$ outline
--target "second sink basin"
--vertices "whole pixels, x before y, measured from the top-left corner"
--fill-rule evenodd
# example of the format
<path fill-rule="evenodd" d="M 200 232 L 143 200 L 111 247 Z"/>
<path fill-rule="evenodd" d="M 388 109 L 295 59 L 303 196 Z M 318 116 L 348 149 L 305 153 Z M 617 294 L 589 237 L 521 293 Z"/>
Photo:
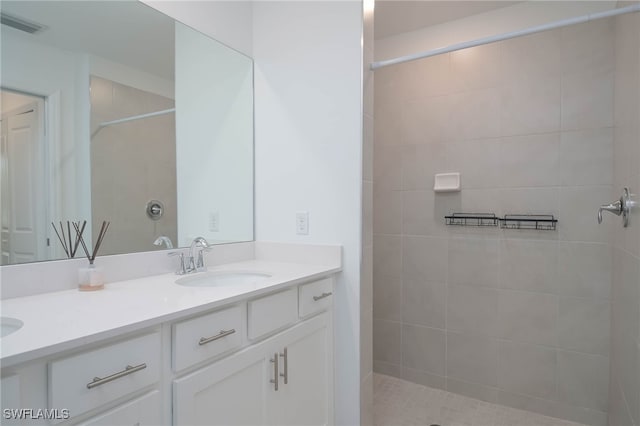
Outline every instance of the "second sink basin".
<path fill-rule="evenodd" d="M 271 275 L 264 273 L 240 271 L 221 271 L 217 272 L 207 272 L 207 273 L 184 277 L 176 280 L 177 284 L 185 286 L 198 287 L 216 287 L 231 286 L 253 284 L 264 280 L 272 276 Z"/>
<path fill-rule="evenodd" d="M 23 322 L 17 319 L 9 317 L 0 317 L 0 337 L 4 337 L 17 331 L 23 326 Z"/>

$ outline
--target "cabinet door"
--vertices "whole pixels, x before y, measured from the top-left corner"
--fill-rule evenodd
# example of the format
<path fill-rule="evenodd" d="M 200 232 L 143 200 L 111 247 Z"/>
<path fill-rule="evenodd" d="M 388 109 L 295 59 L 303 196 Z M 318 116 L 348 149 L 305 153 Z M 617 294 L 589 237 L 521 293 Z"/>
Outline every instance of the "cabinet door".
<path fill-rule="evenodd" d="M 0 391 L 2 414 L 2 425 L 19 425 L 24 423 L 16 418 L 5 418 L 5 410 L 19 409 L 23 407 L 20 400 L 20 379 L 18 375 L 11 375 L 0 379 Z"/>
<path fill-rule="evenodd" d="M 116 408 L 82 423 L 81 426 L 153 426 L 161 424 L 162 414 L 160 392 L 156 390 L 142 397 L 126 403 Z"/>
<path fill-rule="evenodd" d="M 333 423 L 333 376 L 331 323 L 329 312 L 307 321 L 276 337 L 273 348 L 280 353 L 280 373 L 287 375 L 287 384 L 283 383 L 285 377 L 281 376 L 278 391 L 269 392 L 267 404 L 268 424 L 285 426 L 290 425 L 327 425 Z M 286 347 L 286 359 L 284 355 Z"/>
<path fill-rule="evenodd" d="M 173 407 L 174 425 L 226 425 L 261 425 L 265 423 L 265 411 L 266 395 L 269 389 L 268 364 L 270 364 L 265 345 L 258 345 L 240 352 L 174 381 L 173 388 Z"/>

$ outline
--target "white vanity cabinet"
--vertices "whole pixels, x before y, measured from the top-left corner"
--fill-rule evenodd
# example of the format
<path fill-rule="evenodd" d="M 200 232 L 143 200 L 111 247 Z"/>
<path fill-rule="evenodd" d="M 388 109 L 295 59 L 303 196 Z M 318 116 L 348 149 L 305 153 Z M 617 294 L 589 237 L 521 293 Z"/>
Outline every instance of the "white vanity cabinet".
<path fill-rule="evenodd" d="M 304 322 L 274 338 L 271 347 L 274 355 L 278 353 L 279 366 L 278 371 L 280 378 L 277 392 L 272 384 L 268 395 L 266 409 L 266 424 L 286 426 L 307 425 L 327 425 L 333 422 L 333 361 L 332 322 L 328 312 Z M 276 372 L 273 365 L 268 365 L 273 370 L 272 375 Z"/>
<path fill-rule="evenodd" d="M 36 424 L 63 426 L 170 425 L 328 425 L 333 423 L 333 278 L 326 278 L 288 286 L 223 303 L 209 310 L 187 313 L 119 338 L 98 341 L 87 347 L 71 349 L 2 371 L 2 408 L 26 408 L 65 409 L 71 417 L 39 420 Z M 4 419 L 7 424 L 31 424 Z M 20 395 L 28 395 L 27 399 L 18 400 Z"/>
<path fill-rule="evenodd" d="M 173 387 L 174 407 L 173 405 L 174 425 L 326 425 L 332 422 L 333 405 L 332 400 L 332 373 L 333 369 L 331 313 L 325 312 L 227 358 L 212 364 L 174 381 Z"/>

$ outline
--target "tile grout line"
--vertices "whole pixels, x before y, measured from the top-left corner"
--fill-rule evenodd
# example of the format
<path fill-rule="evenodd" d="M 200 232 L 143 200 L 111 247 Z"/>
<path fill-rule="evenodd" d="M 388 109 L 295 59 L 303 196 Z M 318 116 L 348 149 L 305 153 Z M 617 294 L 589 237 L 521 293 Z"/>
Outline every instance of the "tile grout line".
<path fill-rule="evenodd" d="M 400 373 L 401 377 L 405 377 L 405 364 L 404 360 L 405 356 L 404 351 L 404 312 L 403 308 L 404 292 L 404 228 L 404 223 L 403 219 L 404 209 L 404 198 L 401 193 L 400 212 L 400 274 L 400 332 Z M 404 167 L 401 155 L 400 162 L 400 173 L 401 187 L 404 179 Z"/>

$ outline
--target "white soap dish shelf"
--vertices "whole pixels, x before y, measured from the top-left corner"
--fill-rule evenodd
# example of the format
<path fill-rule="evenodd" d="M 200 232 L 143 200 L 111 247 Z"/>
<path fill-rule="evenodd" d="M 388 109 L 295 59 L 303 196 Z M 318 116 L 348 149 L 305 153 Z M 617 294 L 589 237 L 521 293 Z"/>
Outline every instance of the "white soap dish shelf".
<path fill-rule="evenodd" d="M 461 190 L 461 184 L 460 173 L 444 173 L 436 174 L 434 178 L 434 192 L 457 192 Z"/>

